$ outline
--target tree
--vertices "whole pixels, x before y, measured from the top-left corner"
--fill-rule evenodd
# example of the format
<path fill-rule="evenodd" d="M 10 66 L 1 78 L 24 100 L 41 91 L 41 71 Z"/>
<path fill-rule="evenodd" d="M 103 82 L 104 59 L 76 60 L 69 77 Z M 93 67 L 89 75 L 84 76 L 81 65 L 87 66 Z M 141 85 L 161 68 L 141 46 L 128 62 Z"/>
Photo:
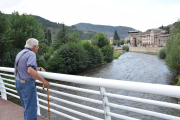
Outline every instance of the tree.
<path fill-rule="evenodd" d="M 6 50 L 7 47 L 8 49 L 7 45 L 12 42 L 9 38 L 9 31 L 8 33 L 9 29 L 9 25 L 8 20 L 6 16 L 7 15 L 4 15 L 0 10 L 0 65 L 2 65 L 3 58 L 2 58 L 4 54 L 4 53 Z"/>
<path fill-rule="evenodd" d="M 51 30 L 49 28 L 47 31 L 47 38 L 48 44 L 46 45 L 50 46 L 52 42 L 51 35 Z"/>
<path fill-rule="evenodd" d="M 98 46 L 96 46 L 92 44 L 88 41 L 83 42 L 85 41 L 81 42 L 82 44 L 84 49 L 86 50 L 89 60 L 87 68 L 92 68 L 100 64 L 101 62 L 102 64 L 103 59 L 103 55 L 101 51 L 99 50 Z"/>
<path fill-rule="evenodd" d="M 75 31 L 71 34 L 68 36 L 68 41 L 77 43 L 81 41 L 80 35 L 78 31 L 77 30 Z"/>
<path fill-rule="evenodd" d="M 124 44 L 124 40 L 121 40 L 120 43 L 120 45 L 123 45 Z"/>
<path fill-rule="evenodd" d="M 159 29 L 163 29 L 164 28 L 163 24 L 160 28 L 159 26 Z"/>
<path fill-rule="evenodd" d="M 117 45 L 117 40 L 113 40 L 113 45 Z"/>
<path fill-rule="evenodd" d="M 165 54 L 166 52 L 166 60 L 165 58 L 166 66 L 167 64 L 169 70 L 173 72 L 177 72 L 175 73 L 180 74 L 180 53 L 179 55 L 180 51 L 180 22 L 176 22 L 174 27 L 171 31 L 170 33 L 171 37 L 167 40 L 166 45 Z"/>
<path fill-rule="evenodd" d="M 63 23 L 62 26 L 58 32 L 56 38 L 56 39 L 53 44 L 54 49 L 58 49 L 60 45 L 62 45 L 66 43 L 67 43 L 68 39 L 68 33 L 67 28 Z"/>
<path fill-rule="evenodd" d="M 130 40 L 127 40 L 126 43 L 130 43 Z"/>
<path fill-rule="evenodd" d="M 44 34 L 42 26 L 42 24 L 40 24 L 38 20 L 33 17 L 32 15 L 28 15 L 24 14 L 20 15 L 19 14 L 18 12 L 14 12 L 10 17 L 10 40 L 13 40 L 13 44 L 15 48 L 23 49 L 26 41 L 29 38 L 35 38 L 41 42 L 43 42 L 44 38 Z"/>
<path fill-rule="evenodd" d="M 120 40 L 120 38 L 116 30 L 115 30 L 113 38 L 113 40 Z"/>
<path fill-rule="evenodd" d="M 79 43 L 78 44 L 74 43 L 65 43 L 67 44 L 63 44 L 57 51 L 53 57 L 48 60 L 48 70 L 51 71 L 59 73 L 78 73 L 82 71 L 87 67 L 88 63 L 88 57 L 85 50 L 84 50 L 83 46 Z"/>
<path fill-rule="evenodd" d="M 109 62 L 111 62 L 113 59 L 113 48 L 109 45 L 104 45 L 106 46 L 102 47 L 101 51 L 102 51 L 104 57 L 104 61 Z"/>
<path fill-rule="evenodd" d="M 106 45 L 109 45 L 109 41 L 107 37 L 106 38 L 105 34 L 100 32 L 100 33 L 97 34 L 93 36 L 92 40 L 90 41 L 94 41 L 93 42 L 98 44 L 96 45 L 100 48 L 101 48 Z M 97 42 L 94 42 L 95 41 Z"/>
<path fill-rule="evenodd" d="M 17 54 L 17 53 L 21 51 L 21 49 L 13 48 L 11 44 L 9 44 L 9 46 L 6 50 L 3 55 L 3 64 L 2 65 L 6 67 L 14 67 L 14 61 Z"/>

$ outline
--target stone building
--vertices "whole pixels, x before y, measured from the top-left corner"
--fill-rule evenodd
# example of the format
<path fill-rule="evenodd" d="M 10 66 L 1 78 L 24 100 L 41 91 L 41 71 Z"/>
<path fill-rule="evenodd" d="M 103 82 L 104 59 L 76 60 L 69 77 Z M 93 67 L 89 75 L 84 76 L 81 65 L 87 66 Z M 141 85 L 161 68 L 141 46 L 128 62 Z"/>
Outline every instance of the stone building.
<path fill-rule="evenodd" d="M 129 33 L 129 36 L 125 38 L 125 43 L 128 40 L 130 40 L 131 46 L 135 47 L 138 46 L 147 46 L 151 45 L 152 46 L 156 45 L 161 46 L 166 46 L 166 42 L 167 40 L 170 36 L 169 34 L 165 34 L 166 32 L 165 30 L 159 29 L 148 29 L 148 30 L 144 32 L 135 31 L 131 31 L 127 32 Z"/>

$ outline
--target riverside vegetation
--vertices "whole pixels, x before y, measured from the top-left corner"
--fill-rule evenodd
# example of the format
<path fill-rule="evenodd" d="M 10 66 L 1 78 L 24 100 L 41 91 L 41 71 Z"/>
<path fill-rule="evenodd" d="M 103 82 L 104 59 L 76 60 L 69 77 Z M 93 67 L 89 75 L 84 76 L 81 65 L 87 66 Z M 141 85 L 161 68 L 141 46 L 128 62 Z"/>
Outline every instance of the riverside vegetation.
<path fill-rule="evenodd" d="M 174 24 L 174 28 L 171 29 L 170 32 L 171 37 L 167 40 L 166 45 L 166 47 L 162 48 L 158 54 L 158 57 L 161 59 L 165 59 L 165 62 L 168 67 L 168 68 L 171 72 L 176 73 L 177 76 L 180 75 L 180 23 L 179 21 L 175 23 Z M 178 85 L 180 85 L 179 82 L 180 82 L 179 80 Z M 177 77 L 176 78 L 177 80 Z"/>
<path fill-rule="evenodd" d="M 47 71 L 70 74 L 75 74 L 87 69 L 95 67 L 101 64 L 101 63 L 110 62 L 113 60 L 113 50 L 109 43 L 108 39 L 104 33 L 98 33 L 93 36 L 90 42 L 86 40 L 81 40 L 80 34 L 77 29 L 72 33 L 69 32 L 67 28 L 64 24 L 61 25 L 59 30 L 56 35 L 56 40 L 51 40 L 51 31 L 45 30 L 40 22 L 34 16 L 30 15 L 23 14 L 21 15 L 17 12 L 13 12 L 11 16 L 7 16 L 0 11 L 0 65 L 7 67 L 14 67 L 14 61 L 16 54 L 24 48 L 25 41 L 29 38 L 35 38 L 39 40 L 39 51 L 36 53 L 38 66 L 44 67 Z"/>

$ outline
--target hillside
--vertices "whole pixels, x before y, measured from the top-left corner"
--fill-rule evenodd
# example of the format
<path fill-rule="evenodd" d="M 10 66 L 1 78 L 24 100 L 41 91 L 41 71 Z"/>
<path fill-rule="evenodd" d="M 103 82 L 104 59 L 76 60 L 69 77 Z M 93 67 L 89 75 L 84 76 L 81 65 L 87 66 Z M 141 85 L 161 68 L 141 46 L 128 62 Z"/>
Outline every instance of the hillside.
<path fill-rule="evenodd" d="M 56 38 L 56 34 L 61 26 L 63 25 L 55 22 L 52 22 L 39 16 L 34 16 L 35 18 L 39 20 L 42 24 L 42 25 L 48 27 L 46 28 L 51 30 L 52 38 L 54 41 Z M 82 40 L 88 40 L 92 38 L 95 34 L 97 34 L 96 32 L 92 31 L 88 30 L 90 31 L 81 30 L 77 29 L 75 26 L 67 26 L 69 33 L 73 33 L 75 30 L 79 30 L 78 31 Z"/>
<path fill-rule="evenodd" d="M 136 30 L 134 28 L 122 26 L 115 26 L 117 27 L 112 26 L 100 25 L 95 25 L 87 23 L 81 23 L 73 25 L 76 26 L 77 29 L 88 31 L 87 30 L 93 31 L 98 33 L 101 32 L 102 32 L 108 36 L 109 37 L 113 37 L 114 35 L 115 29 L 117 30 L 118 34 L 120 37 L 120 38 L 124 38 L 128 36 L 128 31 Z"/>
<path fill-rule="evenodd" d="M 48 29 L 52 30 L 51 31 L 52 40 L 55 40 L 56 38 L 56 33 L 58 32 L 62 25 L 61 23 L 52 22 L 46 19 L 39 16 L 33 15 L 36 19 L 38 19 L 41 24 Z M 78 31 L 82 40 L 88 40 L 92 38 L 96 33 L 97 35 L 97 33 L 93 31 L 89 31 L 81 30 L 78 29 L 74 26 L 66 26 L 68 29 L 69 33 L 73 33 L 76 29 Z M 7 14 L 6 14 L 8 18 L 9 16 L 10 18 L 11 14 Z"/>

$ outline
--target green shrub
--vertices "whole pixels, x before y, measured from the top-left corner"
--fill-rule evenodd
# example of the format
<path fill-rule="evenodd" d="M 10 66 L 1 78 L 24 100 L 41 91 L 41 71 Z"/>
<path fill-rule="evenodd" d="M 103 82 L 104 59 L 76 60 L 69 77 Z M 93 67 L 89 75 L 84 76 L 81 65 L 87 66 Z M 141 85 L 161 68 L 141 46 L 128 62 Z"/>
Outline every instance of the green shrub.
<path fill-rule="evenodd" d="M 166 47 L 166 60 L 165 58 L 166 66 L 167 64 L 169 70 L 173 72 L 177 72 L 175 73 L 180 74 L 180 40 L 179 42 L 180 38 L 180 34 L 174 34 L 176 35 L 172 35 L 170 39 L 167 40 Z"/>
<path fill-rule="evenodd" d="M 47 65 L 45 59 L 43 57 L 39 57 L 37 60 L 38 67 L 42 67 L 46 70 L 47 69 Z"/>
<path fill-rule="evenodd" d="M 129 51 L 129 47 L 127 45 L 123 45 L 122 50 L 124 50 Z"/>
<path fill-rule="evenodd" d="M 11 45 L 4 54 L 3 57 L 3 64 L 2 65 L 6 67 L 14 67 L 14 63 L 16 55 L 22 50 L 20 49 L 14 48 L 13 49 Z"/>
<path fill-rule="evenodd" d="M 57 50 L 57 51 L 53 57 L 48 60 L 48 70 L 53 72 L 62 73 L 78 73 L 84 70 L 88 65 L 88 56 L 82 45 L 79 42 L 78 44 L 74 43 L 67 43 L 63 45 Z"/>
<path fill-rule="evenodd" d="M 161 59 L 165 59 L 166 57 L 165 48 L 164 48 L 160 49 L 160 50 L 158 54 L 158 57 Z"/>
<path fill-rule="evenodd" d="M 96 45 L 101 48 L 106 45 L 109 45 L 109 41 L 105 34 L 100 32 L 100 33 L 97 34 L 92 37 L 91 43 L 94 45 Z"/>
<path fill-rule="evenodd" d="M 103 54 L 102 53 L 97 46 L 90 44 L 90 43 L 88 40 L 87 42 L 83 42 L 82 44 L 84 48 L 87 52 L 88 58 L 89 58 L 88 67 L 86 68 L 92 68 L 100 64 L 101 62 L 102 64 L 103 58 Z"/>
<path fill-rule="evenodd" d="M 114 59 L 116 59 L 123 53 L 119 51 L 118 51 L 114 51 L 113 56 Z"/>
<path fill-rule="evenodd" d="M 102 51 L 104 57 L 104 61 L 109 62 L 113 60 L 113 48 L 109 45 L 105 45 L 107 46 L 102 47 L 101 51 Z"/>

